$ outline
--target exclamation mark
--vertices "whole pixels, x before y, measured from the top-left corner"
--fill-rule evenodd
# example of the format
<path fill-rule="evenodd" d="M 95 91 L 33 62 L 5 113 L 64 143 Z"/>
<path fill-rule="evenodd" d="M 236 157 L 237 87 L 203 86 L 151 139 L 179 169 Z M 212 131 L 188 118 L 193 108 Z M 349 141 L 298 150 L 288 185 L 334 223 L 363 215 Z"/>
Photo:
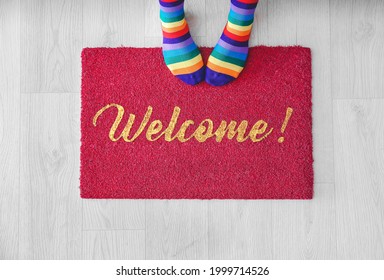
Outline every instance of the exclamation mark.
<path fill-rule="evenodd" d="M 285 119 L 281 128 L 281 132 L 284 133 L 287 126 L 289 120 L 292 114 L 293 110 L 292 108 L 288 107 L 286 111 L 286 115 Z M 284 138 L 282 135 L 279 139 L 278 137 L 278 142 L 280 143 L 284 142 Z"/>

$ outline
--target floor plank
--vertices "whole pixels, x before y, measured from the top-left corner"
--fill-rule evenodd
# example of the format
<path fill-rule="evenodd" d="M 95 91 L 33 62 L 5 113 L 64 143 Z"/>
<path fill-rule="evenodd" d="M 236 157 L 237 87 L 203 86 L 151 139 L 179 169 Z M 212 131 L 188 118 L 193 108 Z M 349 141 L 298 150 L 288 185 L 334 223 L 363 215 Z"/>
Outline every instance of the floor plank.
<path fill-rule="evenodd" d="M 87 199 L 83 201 L 83 230 L 104 230 L 108 229 L 110 230 L 145 229 L 145 200 L 125 200 Z"/>
<path fill-rule="evenodd" d="M 272 259 L 272 249 L 273 241 L 272 236 L 273 230 L 271 221 L 272 201 L 256 201 L 234 200 L 226 200 L 222 201 L 219 200 L 215 201 L 211 201 L 209 207 L 209 259 Z"/>
<path fill-rule="evenodd" d="M 83 236 L 83 259 L 100 260 L 112 260 L 125 259 L 129 260 L 136 259 L 145 259 L 145 231 L 141 230 L 128 231 L 124 230 L 112 231 L 84 231 Z"/>
<path fill-rule="evenodd" d="M 303 0 L 298 1 L 297 20 L 297 44 L 311 48 L 312 60 L 312 92 L 313 114 L 313 132 L 314 174 L 316 183 L 334 183 L 333 150 L 333 125 L 332 102 L 331 77 L 330 28 L 329 5 L 329 1 Z"/>
<path fill-rule="evenodd" d="M 20 122 L 20 87 L 19 83 L 20 69 L 20 54 L 18 46 L 20 42 L 19 31 L 19 1 L 6 0 L 0 2 L 0 105 L 0 259 L 18 259 L 18 223 L 19 211 L 18 207 L 19 189 L 19 166 Z"/>
<path fill-rule="evenodd" d="M 384 259 L 384 174 L 383 114 L 384 102 L 384 51 L 382 47 L 384 38 L 384 2 L 380 0 L 357 1 L 339 0 L 324 1 L 306 0 L 261 0 L 258 6 L 250 45 L 303 45 L 311 48 L 313 57 L 313 133 L 314 139 L 315 196 L 313 201 L 126 201 L 81 200 L 79 196 L 79 121 L 80 55 L 82 47 L 162 46 L 158 0 L 96 0 L 20 1 L 2 0 L 0 6 L 0 121 L 0 259 L 65 259 L 69 258 L 174 259 L 240 258 L 323 259 Z M 186 12 L 192 34 L 199 45 L 215 45 L 225 25 L 229 9 L 229 0 L 186 0 Z"/>
<path fill-rule="evenodd" d="M 384 96 L 384 59 L 384 27 L 383 19 L 384 11 L 384 1 L 378 0 L 356 1 L 343 0 L 339 1 L 331 1 L 331 6 L 332 64 L 333 87 L 334 91 L 334 98 L 383 98 Z"/>
<path fill-rule="evenodd" d="M 208 259 L 208 220 L 207 213 L 209 201 L 189 200 L 148 200 L 146 210 L 146 257 L 149 259 Z"/>
<path fill-rule="evenodd" d="M 273 230 L 272 234 L 273 242 L 273 259 L 332 259 L 336 258 L 336 238 L 335 223 L 336 219 L 335 214 L 335 207 L 334 184 L 315 184 L 315 199 L 304 201 L 291 200 L 279 201 L 273 201 L 272 206 L 272 218 Z"/>
<path fill-rule="evenodd" d="M 250 46 L 267 45 L 269 44 L 268 40 L 269 36 L 268 32 L 268 11 L 269 1 L 267 0 L 263 0 L 265 1 L 259 1 L 255 12 L 255 17 L 253 25 L 253 31 L 252 31 L 249 43 Z"/>
<path fill-rule="evenodd" d="M 337 222 L 337 241 L 338 259 L 384 259 L 384 253 L 384 134 L 384 110 L 384 100 L 359 100 L 338 100 L 334 103 L 335 139 L 336 208 Z"/>
<path fill-rule="evenodd" d="M 20 210 L 19 222 L 20 230 L 20 258 L 27 259 L 71 259 L 81 257 L 82 219 L 82 208 L 79 189 L 79 151 L 80 127 L 79 123 L 80 117 L 79 98 L 78 94 L 61 94 L 47 93 L 22 95 L 21 111 L 22 115 L 22 128 L 23 136 L 21 146 Z"/>
<path fill-rule="evenodd" d="M 207 44 L 208 46 L 213 47 L 215 46 L 222 33 L 224 28 L 227 21 L 230 5 L 229 1 L 224 2 L 220 0 L 207 0 L 206 3 L 206 22 Z"/>
<path fill-rule="evenodd" d="M 316 200 L 308 201 L 287 200 L 267 201 L 222 201 L 211 201 L 209 209 L 209 259 L 319 259 L 336 257 L 336 243 L 334 200 L 334 186 L 330 184 L 317 184 L 316 189 Z"/>
<path fill-rule="evenodd" d="M 298 5 L 298 0 L 284 1 L 286 0 L 268 0 L 266 13 L 267 23 L 266 27 L 267 29 L 267 38 L 263 38 L 268 40 L 260 43 L 273 46 L 291 46 L 297 44 L 297 30 L 298 12 L 299 14 Z"/>
<path fill-rule="evenodd" d="M 123 46 L 140 47 L 144 47 L 144 25 L 145 5 L 144 1 L 132 1 L 120 0 L 116 1 L 104 0 L 85 0 L 83 3 L 83 47 L 119 47 Z"/>
<path fill-rule="evenodd" d="M 80 56 L 82 40 L 82 1 L 72 0 L 60 0 L 56 1 L 42 0 L 32 0 L 28 1 L 21 1 L 21 24 L 20 28 L 21 36 L 21 46 L 20 44 L 22 66 L 21 71 L 21 93 L 33 93 L 42 92 L 46 93 L 59 92 L 78 92 L 80 85 Z"/>

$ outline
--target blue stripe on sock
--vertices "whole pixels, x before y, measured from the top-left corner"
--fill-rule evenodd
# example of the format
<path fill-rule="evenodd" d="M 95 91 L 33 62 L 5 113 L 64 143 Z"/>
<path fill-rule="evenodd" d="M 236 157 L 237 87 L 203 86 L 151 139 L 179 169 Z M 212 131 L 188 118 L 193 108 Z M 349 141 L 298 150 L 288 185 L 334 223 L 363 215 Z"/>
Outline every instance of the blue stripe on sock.
<path fill-rule="evenodd" d="M 160 17 L 167 18 L 172 18 L 177 17 L 183 14 L 185 10 L 181 9 L 179 11 L 173 12 L 168 12 L 160 11 Z"/>
<path fill-rule="evenodd" d="M 175 50 L 163 51 L 163 54 L 165 58 L 168 58 L 181 55 L 188 53 L 197 48 L 196 44 L 193 41 L 191 44 L 187 46 L 180 49 Z"/>
<path fill-rule="evenodd" d="M 254 19 L 254 14 L 246 15 L 242 15 L 237 13 L 232 10 L 231 9 L 229 15 L 232 17 L 241 21 L 248 21 Z"/>
<path fill-rule="evenodd" d="M 216 45 L 215 50 L 222 54 L 223 55 L 228 56 L 241 60 L 245 61 L 247 57 L 247 54 L 236 52 L 229 49 L 223 48 L 222 46 L 218 45 Z"/>

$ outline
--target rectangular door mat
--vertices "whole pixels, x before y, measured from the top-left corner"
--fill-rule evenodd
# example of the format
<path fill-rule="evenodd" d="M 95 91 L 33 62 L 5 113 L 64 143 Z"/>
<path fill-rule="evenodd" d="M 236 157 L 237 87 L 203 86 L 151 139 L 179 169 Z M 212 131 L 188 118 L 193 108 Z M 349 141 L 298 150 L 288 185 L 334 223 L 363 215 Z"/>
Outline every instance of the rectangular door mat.
<path fill-rule="evenodd" d="M 311 199 L 313 192 L 311 92 L 311 49 L 300 47 L 260 47 L 251 48 L 246 67 L 237 80 L 225 86 L 213 87 L 204 82 L 195 86 L 187 85 L 173 76 L 165 65 L 160 48 L 85 48 L 82 53 L 81 170 L 81 198 L 167 199 Z M 212 49 L 202 48 L 202 55 L 206 61 Z"/>

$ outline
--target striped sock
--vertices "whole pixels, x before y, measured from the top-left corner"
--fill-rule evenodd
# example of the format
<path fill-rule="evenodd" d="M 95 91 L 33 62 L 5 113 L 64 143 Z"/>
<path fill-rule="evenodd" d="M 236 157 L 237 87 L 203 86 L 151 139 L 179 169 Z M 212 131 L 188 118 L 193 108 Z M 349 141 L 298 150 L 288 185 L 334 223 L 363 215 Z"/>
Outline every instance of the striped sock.
<path fill-rule="evenodd" d="M 231 0 L 231 6 L 228 21 L 220 38 L 208 60 L 206 72 L 206 82 L 214 86 L 219 86 L 227 84 L 237 78 L 244 67 L 248 54 L 248 43 L 254 18 L 254 14 L 258 1 L 259 0 Z"/>
<path fill-rule="evenodd" d="M 205 67 L 199 50 L 190 35 L 188 25 L 185 18 L 184 9 L 184 0 L 159 0 L 160 6 L 160 17 L 162 25 L 163 35 L 163 54 L 166 65 L 174 75 L 186 83 L 192 85 L 194 85 L 204 80 L 205 72 Z"/>

